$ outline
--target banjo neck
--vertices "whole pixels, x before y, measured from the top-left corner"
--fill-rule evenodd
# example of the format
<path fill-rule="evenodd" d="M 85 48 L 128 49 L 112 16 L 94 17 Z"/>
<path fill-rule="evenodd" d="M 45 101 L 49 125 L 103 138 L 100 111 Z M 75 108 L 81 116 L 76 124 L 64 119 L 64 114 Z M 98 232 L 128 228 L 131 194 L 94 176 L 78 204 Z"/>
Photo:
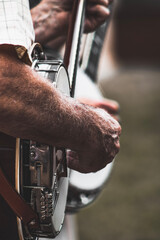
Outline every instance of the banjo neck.
<path fill-rule="evenodd" d="M 76 82 L 77 71 L 79 62 L 79 56 L 81 41 L 82 36 L 83 32 L 84 21 L 85 13 L 85 7 L 86 1 L 84 0 L 74 0 L 72 12 L 70 20 L 69 29 L 66 44 L 66 48 L 64 56 L 64 63 L 68 71 L 69 76 L 70 80 L 71 92 L 71 96 L 74 97 L 75 88 Z"/>

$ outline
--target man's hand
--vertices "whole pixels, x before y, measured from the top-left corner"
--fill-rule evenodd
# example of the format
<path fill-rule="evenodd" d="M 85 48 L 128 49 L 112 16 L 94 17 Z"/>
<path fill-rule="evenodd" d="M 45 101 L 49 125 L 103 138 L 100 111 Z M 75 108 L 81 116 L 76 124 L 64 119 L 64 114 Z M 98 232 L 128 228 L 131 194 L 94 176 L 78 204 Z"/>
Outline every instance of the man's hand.
<path fill-rule="evenodd" d="M 88 112 L 88 122 L 86 116 L 86 123 L 84 123 L 85 131 L 84 135 L 80 134 L 79 137 L 79 141 L 83 143 L 83 147 L 75 152 L 69 151 L 67 155 L 68 165 L 69 167 L 82 173 L 95 172 L 103 168 L 114 159 L 115 155 L 118 153 L 120 146 L 119 141 L 119 137 L 121 132 L 121 128 L 118 122 L 111 117 L 108 113 L 101 109 L 97 109 L 93 110 L 90 109 L 90 112 Z M 87 108 L 87 106 L 84 107 Z"/>
<path fill-rule="evenodd" d="M 62 44 L 66 36 L 68 28 L 69 20 L 73 3 L 73 0 L 42 0 L 40 4 L 31 10 L 31 13 L 35 30 L 36 40 L 42 44 L 50 46 L 59 43 L 59 45 Z M 85 27 L 84 31 L 89 32 L 93 31 L 99 26 L 107 19 L 109 15 L 109 11 L 108 7 L 109 3 L 109 0 L 88 0 L 87 3 L 86 12 Z"/>
<path fill-rule="evenodd" d="M 84 31 L 86 33 L 94 31 L 97 28 L 102 24 L 103 24 L 105 20 L 109 17 L 110 13 L 109 8 L 108 10 L 109 3 L 113 0 L 88 0 L 88 2 L 86 12 L 86 17 Z"/>
<path fill-rule="evenodd" d="M 88 148 L 88 152 L 84 152 L 84 155 L 80 154 L 79 156 L 77 152 L 69 151 L 67 153 L 68 165 L 72 168 L 76 170 L 81 172 L 86 173 L 89 171 L 96 171 L 104 167 L 108 163 L 113 160 L 114 157 L 119 150 L 120 147 L 119 142 L 119 137 L 121 130 L 120 126 L 117 122 L 115 122 L 120 120 L 118 113 L 119 113 L 119 105 L 116 101 L 108 99 L 99 100 L 95 100 L 87 98 L 79 98 L 78 101 L 86 105 L 94 107 L 96 112 L 101 115 L 101 116 L 106 122 L 106 131 L 104 131 L 104 133 L 103 138 L 106 139 L 105 144 L 101 143 L 98 139 L 97 147 L 101 146 L 102 147 L 101 151 L 98 155 L 93 151 L 95 150 L 96 152 L 96 148 L 92 140 L 90 146 L 92 149 Z M 112 140 L 112 146 L 109 151 L 107 151 L 108 145 L 109 147 Z M 84 168 L 82 162 L 86 163 Z M 111 117 L 111 116 L 115 119 L 116 121 L 114 121 Z M 104 114 L 106 113 L 103 111 L 105 111 L 109 114 Z M 100 120 L 101 124 L 104 122 Z M 95 125 L 95 127 L 97 123 L 96 121 Z M 90 158 L 91 162 L 87 160 L 89 160 Z M 94 135 L 97 136 L 97 134 Z M 96 109 L 99 108 L 101 109 Z M 102 109 L 104 110 L 99 110 Z M 88 142 L 89 144 L 89 139 Z M 90 156 L 87 155 L 89 154 Z"/>

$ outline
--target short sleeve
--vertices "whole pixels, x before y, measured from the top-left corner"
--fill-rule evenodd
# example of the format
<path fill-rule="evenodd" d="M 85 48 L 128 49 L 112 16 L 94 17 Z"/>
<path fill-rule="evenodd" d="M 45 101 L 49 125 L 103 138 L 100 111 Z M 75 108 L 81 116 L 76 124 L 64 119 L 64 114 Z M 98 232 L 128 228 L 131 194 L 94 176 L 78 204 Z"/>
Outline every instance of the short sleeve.
<path fill-rule="evenodd" d="M 34 32 L 32 20 L 29 7 L 29 3 L 28 0 L 0 0 L 0 44 L 6 44 L 15 45 L 15 48 L 17 52 L 19 58 L 23 59 L 23 55 L 29 50 L 31 46 L 34 41 L 35 35 L 34 37 Z"/>

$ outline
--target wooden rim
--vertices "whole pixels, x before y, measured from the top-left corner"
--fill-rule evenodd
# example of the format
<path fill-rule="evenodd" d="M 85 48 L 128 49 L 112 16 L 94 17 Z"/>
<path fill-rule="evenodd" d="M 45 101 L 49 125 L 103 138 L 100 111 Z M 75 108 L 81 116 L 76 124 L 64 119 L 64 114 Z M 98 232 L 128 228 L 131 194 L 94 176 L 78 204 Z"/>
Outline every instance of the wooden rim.
<path fill-rule="evenodd" d="M 15 159 L 15 188 L 18 193 L 20 193 L 20 139 L 18 138 L 16 138 L 16 144 Z M 23 236 L 22 225 L 21 221 L 17 216 L 17 226 L 18 230 L 19 240 L 24 240 Z"/>

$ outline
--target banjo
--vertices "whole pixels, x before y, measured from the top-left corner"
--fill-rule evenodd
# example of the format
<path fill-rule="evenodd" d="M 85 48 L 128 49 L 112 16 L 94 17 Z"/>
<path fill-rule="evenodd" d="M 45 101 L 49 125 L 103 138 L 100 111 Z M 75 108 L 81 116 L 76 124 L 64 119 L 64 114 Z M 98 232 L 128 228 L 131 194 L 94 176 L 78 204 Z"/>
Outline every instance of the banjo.
<path fill-rule="evenodd" d="M 0 162 L 0 233 L 1 239 L 14 240 L 36 240 L 40 238 L 54 238 L 58 235 L 62 228 L 65 214 L 69 180 L 69 170 L 66 161 L 66 150 L 47 145 L 27 139 L 16 139 L 0 132 L 0 153 L 1 155 Z M 32 68 L 49 81 L 60 91 L 67 96 L 73 96 L 74 92 L 80 42 L 79 36 L 77 45 L 77 36 L 81 35 L 85 10 L 85 0 L 76 0 L 73 7 L 72 16 L 68 37 L 64 62 L 57 60 L 45 60 L 44 55 L 40 46 L 35 44 L 32 54 L 33 58 Z M 73 50 L 76 41 L 77 46 L 75 51 Z"/>
<path fill-rule="evenodd" d="M 0 198 L 0 222 L 1 226 L 0 229 L 1 239 L 16 240 L 37 240 L 40 238 L 54 238 L 58 235 L 62 228 L 65 214 L 66 204 L 67 203 L 67 208 L 71 210 L 81 208 L 73 203 L 75 199 L 69 194 L 67 201 L 68 186 L 70 190 L 74 188 L 78 193 L 77 204 L 79 197 L 85 192 L 84 185 L 80 186 L 75 182 L 75 178 L 77 178 L 77 173 L 68 169 L 66 162 L 66 150 L 25 139 L 16 139 L 0 132 L 0 149 L 1 157 L 0 161 L 1 179 L 3 183 L 7 186 L 7 191 L 3 188 Z M 65 94 L 73 97 L 75 93 L 76 83 L 76 78 L 79 58 L 79 54 L 81 38 L 83 27 L 85 8 L 85 0 L 75 0 L 72 13 L 72 20 L 70 25 L 65 55 L 64 59 L 64 63 L 61 61 L 45 60 L 39 46 L 35 46 L 34 50 L 33 69 L 46 78 L 46 81 L 51 81 L 53 85 Z M 88 199 L 95 188 L 95 195 L 92 200 L 96 198 L 97 194 L 108 177 L 105 172 L 102 179 L 96 187 L 91 186 L 87 189 Z M 87 205 L 83 200 L 82 208 Z M 17 207 L 13 200 L 17 200 Z M 24 212 L 19 206 L 23 206 Z M 89 176 L 88 174 L 88 179 L 93 179 Z M 12 197 L 10 200 L 8 196 Z M 2 185 L 0 188 L 2 191 Z"/>

